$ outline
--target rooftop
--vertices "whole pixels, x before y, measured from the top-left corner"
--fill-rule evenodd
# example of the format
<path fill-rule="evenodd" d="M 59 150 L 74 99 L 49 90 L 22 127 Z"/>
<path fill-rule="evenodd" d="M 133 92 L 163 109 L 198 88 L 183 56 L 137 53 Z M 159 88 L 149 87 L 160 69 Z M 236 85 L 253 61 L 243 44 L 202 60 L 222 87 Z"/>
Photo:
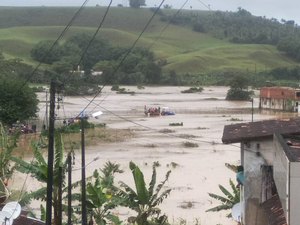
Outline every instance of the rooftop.
<path fill-rule="evenodd" d="M 277 132 L 284 135 L 287 134 L 300 134 L 300 118 L 291 118 L 289 119 L 267 120 L 255 122 L 243 123 L 234 124 L 225 126 L 223 131 L 222 142 L 226 144 L 233 143 L 238 143 L 238 142 L 255 140 L 259 139 L 272 138 L 274 133 Z"/>
<path fill-rule="evenodd" d="M 278 195 L 275 195 L 262 204 L 262 206 L 264 209 L 266 215 L 267 215 L 269 222 L 268 224 L 271 225 L 287 225 L 287 224 L 283 209 L 279 198 Z"/>
<path fill-rule="evenodd" d="M 281 135 L 277 133 L 275 135 L 278 141 L 280 142 L 283 149 L 286 155 L 290 162 L 300 162 L 300 135 Z"/>

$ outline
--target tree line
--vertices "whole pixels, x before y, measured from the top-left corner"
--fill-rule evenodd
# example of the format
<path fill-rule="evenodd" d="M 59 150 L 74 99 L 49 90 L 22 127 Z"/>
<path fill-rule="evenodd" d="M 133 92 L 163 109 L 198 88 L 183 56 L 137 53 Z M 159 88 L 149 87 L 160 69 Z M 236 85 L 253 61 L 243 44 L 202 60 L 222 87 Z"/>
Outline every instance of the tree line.
<path fill-rule="evenodd" d="M 234 43 L 251 44 L 266 44 L 275 45 L 278 49 L 297 61 L 300 61 L 300 27 L 296 24 L 294 20 L 283 20 L 279 21 L 275 18 L 267 19 L 266 17 L 254 16 L 246 10 L 239 7 L 236 12 L 210 11 L 205 12 L 201 11 L 182 11 L 177 17 L 173 18 L 172 15 L 165 14 L 160 17 L 164 21 L 171 21 L 171 23 L 179 25 L 190 26 L 195 31 L 210 34 L 219 39 L 226 39 Z"/>

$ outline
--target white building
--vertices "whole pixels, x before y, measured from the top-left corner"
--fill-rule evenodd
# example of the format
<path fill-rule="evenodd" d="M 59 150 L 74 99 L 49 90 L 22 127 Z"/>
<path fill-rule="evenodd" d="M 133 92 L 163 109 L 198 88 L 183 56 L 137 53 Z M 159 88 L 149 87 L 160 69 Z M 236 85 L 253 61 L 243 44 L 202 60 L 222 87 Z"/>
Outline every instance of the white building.
<path fill-rule="evenodd" d="M 300 193 L 298 189 L 300 185 L 300 136 L 297 143 L 296 135 L 300 135 L 300 123 L 300 119 L 290 119 L 288 120 L 271 120 L 249 123 L 243 123 L 225 126 L 222 139 L 223 143 L 227 144 L 234 143 L 241 143 L 241 164 L 244 169 L 244 183 L 241 192 L 241 198 L 243 202 L 242 217 L 242 224 L 247 225 L 298 225 L 300 220 L 300 214 L 298 210 L 300 206 Z"/>

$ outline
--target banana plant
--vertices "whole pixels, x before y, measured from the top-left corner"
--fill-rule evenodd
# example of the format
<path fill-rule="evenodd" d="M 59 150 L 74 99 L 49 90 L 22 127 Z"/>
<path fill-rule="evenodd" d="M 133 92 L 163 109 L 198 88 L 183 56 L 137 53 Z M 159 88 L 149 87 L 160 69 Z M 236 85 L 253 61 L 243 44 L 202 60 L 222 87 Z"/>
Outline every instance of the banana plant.
<path fill-rule="evenodd" d="M 161 183 L 156 186 L 156 167 L 157 166 L 153 165 L 152 177 L 148 189 L 145 182 L 143 173 L 137 165 L 132 162 L 130 162 L 129 166 L 132 172 L 133 177 L 135 185 L 135 190 L 128 185 L 123 182 L 120 182 L 121 187 L 119 191 L 119 195 L 123 200 L 121 204 L 124 206 L 128 207 L 137 212 L 137 216 L 132 218 L 131 218 L 136 224 L 141 225 L 146 225 L 150 224 L 150 219 L 155 220 L 156 224 L 162 224 L 166 223 L 167 219 L 166 215 L 160 216 L 161 211 L 158 207 L 163 201 L 166 197 L 167 198 L 171 191 L 171 189 L 167 189 L 163 190 L 164 185 L 165 185 L 169 178 L 171 171 L 168 171 L 164 179 Z"/>
<path fill-rule="evenodd" d="M 121 200 L 116 194 L 116 188 L 114 185 L 114 173 L 122 173 L 123 171 L 119 169 L 120 165 L 109 162 L 107 162 L 104 167 L 101 171 L 104 176 L 100 176 L 100 174 L 97 169 L 94 172 L 92 181 L 88 182 L 86 191 L 87 191 L 86 198 L 87 196 L 87 209 L 89 212 L 91 218 L 95 220 L 96 224 L 100 225 L 104 225 L 110 223 L 112 223 L 116 225 L 121 223 L 120 219 L 112 213 L 112 209 L 113 209 L 119 205 Z"/>
<path fill-rule="evenodd" d="M 215 207 L 206 210 L 206 212 L 214 212 L 224 210 L 230 210 L 236 204 L 240 202 L 240 189 L 237 187 L 236 186 L 231 179 L 229 181 L 232 192 L 231 192 L 221 185 L 219 185 L 219 188 L 224 195 L 224 196 L 212 193 L 208 193 L 210 197 L 217 200 L 221 202 L 221 204 Z M 227 217 L 231 217 L 231 213 L 227 215 Z"/>
<path fill-rule="evenodd" d="M 0 124 L 0 203 L 4 201 L 8 198 L 9 194 L 8 187 L 7 189 L 8 182 L 11 178 L 13 174 L 15 169 L 15 165 L 13 165 L 12 158 L 13 151 L 14 151 L 17 146 L 16 144 L 18 135 L 16 134 L 12 135 L 8 135 L 1 122 Z"/>
<path fill-rule="evenodd" d="M 54 160 L 53 183 L 53 192 L 52 205 L 54 213 L 54 224 L 58 223 L 57 219 L 59 211 L 58 209 L 59 205 L 59 193 L 59 184 L 62 179 L 62 187 L 65 189 L 63 190 L 66 194 L 65 182 L 65 178 L 67 165 L 66 157 L 64 160 L 64 146 L 61 134 L 57 132 L 55 134 L 55 155 Z M 46 159 L 43 155 L 42 150 L 38 143 L 32 143 L 34 160 L 31 162 L 29 162 L 17 157 L 12 157 L 11 160 L 15 162 L 17 166 L 16 169 L 22 173 L 29 174 L 37 180 L 42 183 L 46 184 L 48 179 L 48 165 Z M 20 204 L 23 205 L 29 204 L 33 199 L 38 200 L 46 201 L 47 189 L 45 186 L 34 191 L 23 193 L 21 197 Z M 60 181 L 59 168 L 61 168 L 62 172 L 62 178 Z"/>

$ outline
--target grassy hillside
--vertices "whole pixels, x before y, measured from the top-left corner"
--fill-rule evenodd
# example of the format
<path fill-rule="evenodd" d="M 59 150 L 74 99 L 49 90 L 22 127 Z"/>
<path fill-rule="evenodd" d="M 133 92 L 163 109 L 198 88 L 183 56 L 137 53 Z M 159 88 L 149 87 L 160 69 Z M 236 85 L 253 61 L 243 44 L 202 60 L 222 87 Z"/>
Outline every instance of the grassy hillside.
<path fill-rule="evenodd" d="M 203 73 L 215 71 L 243 70 L 258 71 L 271 69 L 276 67 L 287 66 L 293 66 L 298 64 L 284 55 L 277 51 L 275 47 L 268 45 L 234 44 L 227 41 L 214 38 L 210 35 L 192 31 L 191 27 L 186 27 L 171 25 L 161 34 L 161 30 L 168 24 L 161 22 L 158 15 L 139 41 L 138 46 L 148 47 L 155 52 L 157 59 L 166 59 L 168 63 L 164 67 L 165 70 L 174 70 L 178 73 Z M 57 8 L 53 7 L 23 8 L 14 8 L 2 7 L 0 10 L 0 50 L 8 57 L 18 57 L 29 63 L 34 63 L 30 57 L 30 50 L 37 43 L 42 40 L 56 39 L 76 10 L 76 8 Z M 153 13 L 148 9 L 113 8 L 110 11 L 100 32 L 99 36 L 103 37 L 111 41 L 113 45 L 124 46 L 131 46 Z M 76 33 L 86 32 L 87 33 L 93 33 L 100 20 L 102 19 L 105 9 L 100 7 L 86 8 L 77 19 L 74 25 L 68 32 L 65 39 Z"/>

